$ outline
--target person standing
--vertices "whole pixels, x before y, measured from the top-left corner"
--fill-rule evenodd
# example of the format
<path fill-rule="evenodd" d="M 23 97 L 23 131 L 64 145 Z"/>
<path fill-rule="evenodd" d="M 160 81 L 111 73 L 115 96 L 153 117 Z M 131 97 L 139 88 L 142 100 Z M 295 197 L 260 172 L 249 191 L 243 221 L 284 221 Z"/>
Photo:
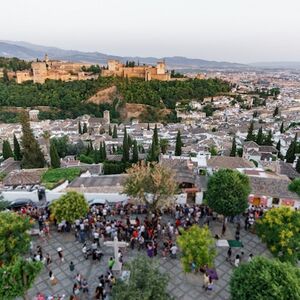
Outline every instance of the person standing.
<path fill-rule="evenodd" d="M 230 246 L 227 252 L 227 256 L 226 260 L 230 262 L 231 262 L 232 250 Z"/>
<path fill-rule="evenodd" d="M 84 278 L 83 277 L 81 288 L 82 286 L 82 290 L 83 294 L 87 293 L 88 295 L 89 292 L 88 287 L 88 283 L 86 279 Z"/>
<path fill-rule="evenodd" d="M 73 273 L 74 269 L 75 271 L 75 266 L 72 260 L 69 265 L 70 272 Z"/>
<path fill-rule="evenodd" d="M 111 256 L 108 262 L 108 268 L 111 272 L 112 270 L 112 269 L 115 263 L 115 259 L 112 257 Z"/>
<path fill-rule="evenodd" d="M 240 263 L 240 256 L 241 255 L 237 254 L 234 262 L 235 267 L 238 267 Z"/>
<path fill-rule="evenodd" d="M 58 255 L 60 260 L 60 262 L 64 262 L 64 260 L 63 251 L 61 247 L 58 247 L 57 250 Z"/>

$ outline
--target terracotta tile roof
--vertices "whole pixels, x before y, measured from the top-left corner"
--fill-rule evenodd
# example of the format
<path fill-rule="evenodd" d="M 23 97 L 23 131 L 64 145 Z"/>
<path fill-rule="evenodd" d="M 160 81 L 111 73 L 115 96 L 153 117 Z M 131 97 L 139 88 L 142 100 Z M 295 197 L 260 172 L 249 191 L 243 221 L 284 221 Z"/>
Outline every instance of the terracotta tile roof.
<path fill-rule="evenodd" d="M 31 170 L 21 170 L 13 171 L 9 174 L 5 178 L 3 182 L 5 186 L 9 186 L 28 185 L 32 185 L 39 184 L 41 181 L 42 174 L 47 170 L 45 169 L 33 169 Z"/>
<path fill-rule="evenodd" d="M 253 163 L 243 158 L 239 157 L 218 156 L 213 156 L 215 157 L 211 157 L 207 162 L 207 166 L 212 168 L 223 169 L 227 168 L 228 169 L 247 168 L 253 168 L 255 167 Z"/>

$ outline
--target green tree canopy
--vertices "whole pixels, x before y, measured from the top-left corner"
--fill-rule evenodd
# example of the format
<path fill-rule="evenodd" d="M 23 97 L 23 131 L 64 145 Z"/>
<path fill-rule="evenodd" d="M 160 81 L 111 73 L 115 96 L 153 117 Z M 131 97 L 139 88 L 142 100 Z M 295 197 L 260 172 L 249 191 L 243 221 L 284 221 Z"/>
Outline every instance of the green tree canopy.
<path fill-rule="evenodd" d="M 299 178 L 297 179 L 297 178 L 295 179 L 289 184 L 288 189 L 291 191 L 297 193 L 300 197 L 300 180 Z"/>
<path fill-rule="evenodd" d="M 215 173 L 209 178 L 207 191 L 206 195 L 208 203 L 208 206 L 218 213 L 227 216 L 233 216 L 238 215 L 244 212 L 248 206 L 248 196 L 250 193 L 250 187 L 249 180 L 247 176 L 237 171 L 228 169 L 221 169 Z"/>
<path fill-rule="evenodd" d="M 274 208 L 266 212 L 261 219 L 257 220 L 256 225 L 256 230 L 257 234 L 261 237 L 262 241 L 266 243 L 271 252 L 282 261 L 288 261 L 292 263 L 297 263 L 298 259 L 300 259 L 300 230 L 299 232 L 300 224 L 300 212 L 292 209 L 288 207 L 282 207 L 278 208 Z"/>
<path fill-rule="evenodd" d="M 236 140 L 235 135 L 232 141 L 232 146 L 230 154 L 231 157 L 235 157 L 236 155 L 237 150 L 236 147 Z"/>
<path fill-rule="evenodd" d="M 54 168 L 60 168 L 60 159 L 58 154 L 57 151 L 56 147 L 54 143 L 51 143 L 50 150 L 50 155 L 51 167 Z"/>
<path fill-rule="evenodd" d="M 166 290 L 168 282 L 168 277 L 160 272 L 158 263 L 151 260 L 147 257 L 139 256 L 128 264 L 128 268 L 130 271 L 130 276 L 128 281 L 124 281 L 118 280 L 115 286 L 113 286 L 112 293 L 112 300 L 155 300 L 171 300 L 171 298 L 168 294 Z"/>
<path fill-rule="evenodd" d="M 181 134 L 179 130 L 178 130 L 176 138 L 175 152 L 175 156 L 181 156 L 182 152 L 182 145 Z"/>
<path fill-rule="evenodd" d="M 232 300 L 291 300 L 289 299 L 300 300 L 300 273 L 299 269 L 287 263 L 283 263 L 277 260 L 272 260 L 262 257 L 256 257 L 249 263 L 243 264 L 235 269 L 230 280 L 230 291 Z"/>
<path fill-rule="evenodd" d="M 129 150 L 128 137 L 126 128 L 126 126 L 124 130 L 123 145 L 123 150 L 122 161 L 125 162 L 129 162 L 130 155 Z"/>
<path fill-rule="evenodd" d="M 73 223 L 76 219 L 81 219 L 79 218 L 85 217 L 88 212 L 89 209 L 88 204 L 83 195 L 79 193 L 75 192 L 68 192 L 68 193 L 62 196 L 51 204 L 51 212 L 54 217 L 60 222 L 63 220 Z"/>
<path fill-rule="evenodd" d="M 286 153 L 286 156 L 285 157 L 287 162 L 289 163 L 293 163 L 295 159 L 296 156 L 295 156 L 297 148 L 297 134 L 296 134 L 294 139 L 292 140 L 290 145 Z"/>
<path fill-rule="evenodd" d="M 117 130 L 117 126 L 115 125 L 114 124 L 112 137 L 114 138 L 118 138 Z"/>
<path fill-rule="evenodd" d="M 254 123 L 255 122 L 251 121 L 248 131 L 246 139 L 246 141 L 255 141 L 255 134 L 253 133 L 254 129 Z"/>
<path fill-rule="evenodd" d="M 256 142 L 258 145 L 262 145 L 264 141 L 264 136 L 263 132 L 262 127 L 260 127 L 257 134 L 256 138 Z"/>
<path fill-rule="evenodd" d="M 14 133 L 14 157 L 16 161 L 21 161 L 22 157 L 22 155 L 19 143 Z"/>
<path fill-rule="evenodd" d="M 137 142 L 135 139 L 133 142 L 133 148 L 132 161 L 133 163 L 137 163 L 139 160 L 139 155 Z"/>
<path fill-rule="evenodd" d="M 42 269 L 43 265 L 41 262 L 28 261 L 19 257 L 17 257 L 13 262 L 0 268 L 0 299 L 10 300 L 14 300 L 19 296 L 23 296 L 25 300 L 26 293 L 28 289 L 32 286 L 36 277 Z"/>
<path fill-rule="evenodd" d="M 21 164 L 23 168 L 43 168 L 45 164 L 45 160 L 38 143 L 34 136 L 30 126 L 28 115 L 24 113 L 21 116 L 22 133 L 23 133 L 22 139 L 23 153 Z"/>
<path fill-rule="evenodd" d="M 208 227 L 206 226 L 201 228 L 197 225 L 194 225 L 185 231 L 181 228 L 180 231 L 181 235 L 178 235 L 177 242 L 182 252 L 181 260 L 185 272 L 191 272 L 192 263 L 194 263 L 197 269 L 204 266 L 204 265 L 213 266 L 215 255 L 216 257 L 215 242 Z"/>
<path fill-rule="evenodd" d="M 152 163 L 154 164 L 141 162 L 140 164 L 134 164 L 131 168 L 127 170 L 128 176 L 125 183 L 124 189 L 124 193 L 135 198 L 139 203 L 146 204 L 152 212 L 157 209 L 168 206 L 174 202 L 174 195 L 177 190 L 177 184 L 175 181 L 175 176 L 173 172 L 168 168 L 160 164 Z"/>
<path fill-rule="evenodd" d="M 4 159 L 6 159 L 10 157 L 13 157 L 13 152 L 11 148 L 11 146 L 8 140 L 4 140 L 3 143 L 2 154 Z"/>
<path fill-rule="evenodd" d="M 169 143 L 167 139 L 160 139 L 160 143 L 161 153 L 166 154 L 168 146 L 169 146 Z"/>
<path fill-rule="evenodd" d="M 32 226 L 29 217 L 25 216 L 21 216 L 13 212 L 8 211 L 2 211 L 0 214 L 0 261 L 5 264 L 9 263 L 20 254 L 20 255 L 24 254 L 28 251 L 30 242 L 30 237 L 27 232 Z"/>

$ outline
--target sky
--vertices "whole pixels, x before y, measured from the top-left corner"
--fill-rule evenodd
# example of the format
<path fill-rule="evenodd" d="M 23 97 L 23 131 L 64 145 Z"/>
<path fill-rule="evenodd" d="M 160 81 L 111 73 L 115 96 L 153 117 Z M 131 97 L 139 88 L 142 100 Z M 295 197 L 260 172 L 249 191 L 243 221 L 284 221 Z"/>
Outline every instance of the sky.
<path fill-rule="evenodd" d="M 42 45 L 85 51 L 96 51 L 104 53 L 125 56 L 153 56 L 157 57 L 172 56 L 183 56 L 211 60 L 247 63 L 265 61 L 300 61 L 300 0 L 121 0 L 1 0 L 0 40 L 24 41 Z"/>

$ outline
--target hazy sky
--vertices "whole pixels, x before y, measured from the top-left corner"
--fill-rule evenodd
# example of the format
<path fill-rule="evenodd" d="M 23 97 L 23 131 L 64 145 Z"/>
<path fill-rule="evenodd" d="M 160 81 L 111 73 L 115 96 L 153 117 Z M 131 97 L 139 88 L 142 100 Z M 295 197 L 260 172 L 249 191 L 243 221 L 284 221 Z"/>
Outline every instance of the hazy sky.
<path fill-rule="evenodd" d="M 136 56 L 172 56 L 176 55 L 213 60 L 222 60 L 240 62 L 273 61 L 300 61 L 300 0 L 122 0 L 1 0 L 0 7 L 1 14 L 0 21 L 0 40 L 20 40 L 44 45 L 55 46 L 63 48 L 90 51 L 97 51 L 110 54 Z"/>

